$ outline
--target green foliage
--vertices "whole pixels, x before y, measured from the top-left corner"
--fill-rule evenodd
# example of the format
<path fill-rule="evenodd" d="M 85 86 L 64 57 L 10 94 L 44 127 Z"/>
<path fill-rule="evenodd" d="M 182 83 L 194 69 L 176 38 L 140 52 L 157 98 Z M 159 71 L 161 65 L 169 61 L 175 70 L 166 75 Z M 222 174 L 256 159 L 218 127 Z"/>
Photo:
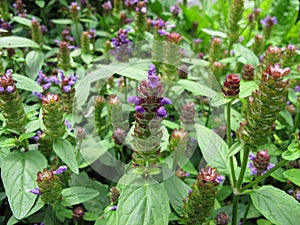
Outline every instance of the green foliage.
<path fill-rule="evenodd" d="M 44 156 L 37 151 L 21 152 L 16 152 L 11 152 L 4 160 L 2 164 L 1 171 L 1 175 L 11 209 L 14 215 L 17 219 L 21 219 L 27 216 L 34 205 L 37 195 L 28 192 L 28 190 L 36 188 L 37 184 L 35 183 L 36 177 L 36 172 L 43 170 L 47 166 L 47 162 Z"/>
<path fill-rule="evenodd" d="M 253 190 L 251 193 L 251 198 L 254 205 L 269 221 L 277 225 L 283 225 L 281 224 L 289 225 L 293 225 L 297 223 L 299 218 L 298 216 L 299 214 L 300 206 L 298 202 L 292 197 L 283 191 L 274 187 L 270 186 L 265 186 L 258 189 Z"/>

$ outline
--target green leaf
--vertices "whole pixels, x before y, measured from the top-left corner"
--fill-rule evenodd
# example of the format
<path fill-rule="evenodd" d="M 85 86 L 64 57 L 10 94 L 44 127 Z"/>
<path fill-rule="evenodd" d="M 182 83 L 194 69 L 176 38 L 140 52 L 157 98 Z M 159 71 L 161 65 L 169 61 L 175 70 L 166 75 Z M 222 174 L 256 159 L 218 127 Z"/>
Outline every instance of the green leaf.
<path fill-rule="evenodd" d="M 234 143 L 230 148 L 227 154 L 228 156 L 229 157 L 233 156 L 239 152 L 243 149 L 245 144 L 243 142 L 239 141 L 238 141 Z"/>
<path fill-rule="evenodd" d="M 276 16 L 278 22 L 273 28 L 272 33 L 277 35 L 278 36 L 284 37 L 295 23 L 297 19 L 299 10 L 299 1 L 297 0 L 288 0 L 284 1 L 280 0 L 273 0 L 272 2 L 272 6 L 270 14 L 272 16 Z"/>
<path fill-rule="evenodd" d="M 167 120 L 163 120 L 162 123 L 167 127 L 171 129 L 176 129 L 174 128 L 179 129 L 180 127 L 180 125 L 174 122 Z"/>
<path fill-rule="evenodd" d="M 299 158 L 300 158 L 300 148 L 298 143 L 292 143 L 292 144 L 288 146 L 288 151 L 287 149 L 284 153 L 283 151 L 282 158 L 283 158 L 290 161 L 295 160 Z"/>
<path fill-rule="evenodd" d="M 82 203 L 92 199 L 99 195 L 99 193 L 97 190 L 89 188 L 81 187 L 69 187 L 71 188 L 67 188 L 63 189 L 62 194 L 62 205 L 66 206 L 70 206 Z"/>
<path fill-rule="evenodd" d="M 127 186 L 121 193 L 119 200 L 117 212 L 118 224 L 143 225 L 168 225 L 169 221 L 169 214 L 170 212 L 168 195 L 162 184 L 156 183 L 149 183 L 153 180 L 148 180 L 144 185 L 140 186 Z"/>
<path fill-rule="evenodd" d="M 36 0 L 35 2 L 40 8 L 44 8 L 45 4 L 45 1 L 41 0 Z"/>
<path fill-rule="evenodd" d="M 269 221 L 264 219 L 258 219 L 257 221 L 257 225 L 272 225 L 274 224 Z"/>
<path fill-rule="evenodd" d="M 239 98 L 245 98 L 251 95 L 253 91 L 257 90 L 258 88 L 258 86 L 256 82 L 254 81 L 241 81 L 240 85 L 240 89 Z"/>
<path fill-rule="evenodd" d="M 165 183 L 164 184 L 170 200 L 170 202 L 176 213 L 181 216 L 183 215 L 183 211 L 184 205 L 183 199 L 187 197 L 188 196 L 188 192 L 191 188 L 180 179 L 176 176 L 173 176 L 163 182 Z"/>
<path fill-rule="evenodd" d="M 19 140 L 21 142 L 26 139 L 28 139 L 36 135 L 36 133 L 27 133 L 20 135 Z"/>
<path fill-rule="evenodd" d="M 43 90 L 41 86 L 36 83 L 36 82 L 29 78 L 22 75 L 17 74 L 13 74 L 12 76 L 17 82 L 17 88 L 29 91 L 38 92 L 43 92 Z"/>
<path fill-rule="evenodd" d="M 223 38 L 227 38 L 227 35 L 224 33 L 219 31 L 206 29 L 207 28 L 203 28 L 202 31 L 212 36 L 217 36 Z"/>
<path fill-rule="evenodd" d="M 99 218 L 98 219 L 95 223 L 94 225 L 104 225 L 117 224 L 117 218 L 116 211 L 114 210 L 110 210 L 111 206 L 110 206 L 105 209 L 105 213 Z"/>
<path fill-rule="evenodd" d="M 208 164 L 209 165 L 218 168 L 218 171 L 223 172 L 227 174 L 229 174 L 229 163 L 227 155 L 228 150 L 228 146 L 227 145 L 221 137 L 210 129 L 203 126 L 199 124 L 195 124 L 195 127 L 197 135 L 197 140 L 202 153 L 204 158 Z"/>
<path fill-rule="evenodd" d="M 20 24 L 27 26 L 27 27 L 31 27 L 31 21 L 28 19 L 22 17 L 16 16 L 14 16 L 12 20 L 13 21 L 14 21 Z"/>
<path fill-rule="evenodd" d="M 37 195 L 28 192 L 28 190 L 33 189 L 37 187 L 36 178 L 37 172 L 42 170 L 47 167 L 47 160 L 40 152 L 36 151 L 29 151 L 25 153 L 23 152 L 16 151 L 9 154 L 5 159 L 2 164 L 1 175 L 11 209 L 14 215 L 17 219 L 21 219 L 27 216 L 36 201 Z"/>
<path fill-rule="evenodd" d="M 8 147 L 12 147 L 16 146 L 16 139 L 14 138 L 7 138 L 5 139 L 0 141 L 0 146 L 1 148 Z"/>
<path fill-rule="evenodd" d="M 200 95 L 209 97 L 214 98 L 217 94 L 217 92 L 216 92 L 210 88 L 204 85 L 197 83 L 193 81 L 184 79 L 184 80 L 177 81 L 179 82 L 177 83 L 185 89 L 192 92 L 195 95 Z"/>
<path fill-rule="evenodd" d="M 64 139 L 62 140 L 55 140 L 53 143 L 53 149 L 54 151 L 57 155 L 68 167 L 71 170 L 75 173 L 78 174 L 79 172 L 77 163 L 76 158 L 75 151 L 74 153 L 74 148 L 68 140 Z"/>
<path fill-rule="evenodd" d="M 52 19 L 51 21 L 56 24 L 64 24 L 69 25 L 67 24 L 71 24 L 74 22 L 70 19 Z"/>
<path fill-rule="evenodd" d="M 108 204 L 109 206 L 109 198 L 107 194 L 109 190 L 107 186 L 100 183 L 100 182 L 93 180 L 91 180 L 88 176 L 86 172 L 83 172 L 79 174 L 72 174 L 71 177 L 70 182 L 70 186 L 80 186 L 94 189 L 98 191 L 99 195 L 92 199 L 83 203 L 84 206 L 87 211 L 96 213 L 100 215 L 103 211 Z"/>
<path fill-rule="evenodd" d="M 0 147 L 0 169 L 2 167 L 2 163 L 5 158 L 9 155 L 10 151 L 11 150 L 7 147 Z"/>
<path fill-rule="evenodd" d="M 300 186 L 300 170 L 298 169 L 292 169 L 288 170 L 284 172 L 284 176 L 288 179 L 293 183 L 298 186 Z"/>
<path fill-rule="evenodd" d="M 294 225 L 299 223 L 299 219 L 300 205 L 294 198 L 283 191 L 272 186 L 264 186 L 260 188 L 253 190 L 251 194 L 251 198 L 253 203 L 257 210 L 271 222 L 277 225 Z"/>
<path fill-rule="evenodd" d="M 108 142 L 108 140 L 105 140 L 96 142 L 95 138 L 91 137 L 87 137 L 89 138 L 84 139 L 81 145 L 80 151 L 81 157 L 82 155 L 83 162 L 80 162 L 79 167 L 82 168 L 86 167 L 86 166 L 90 165 L 98 159 L 109 150 L 108 149 L 106 146 Z"/>
<path fill-rule="evenodd" d="M 35 80 L 37 78 L 39 70 L 41 70 L 41 69 L 43 65 L 45 56 L 43 52 L 41 51 L 36 50 L 32 50 L 26 55 L 25 62 L 25 73 L 29 75 L 31 79 Z"/>
<path fill-rule="evenodd" d="M 19 48 L 26 47 L 39 48 L 40 46 L 35 42 L 29 39 L 21 37 L 13 36 L 8 36 L 6 37 L 0 37 L 0 48 Z"/>
<path fill-rule="evenodd" d="M 225 97 L 223 93 L 219 93 L 210 101 L 210 105 L 213 107 L 218 107 L 226 104 L 232 100 L 230 99 Z"/>
<path fill-rule="evenodd" d="M 96 221 L 99 217 L 99 215 L 98 214 L 89 212 L 85 212 L 84 217 L 83 215 L 83 220 L 88 221 Z"/>
<path fill-rule="evenodd" d="M 191 64 L 199 66 L 208 66 L 209 64 L 209 62 L 201 59 L 188 58 L 184 58 L 180 60 L 184 63 L 186 63 Z"/>
<path fill-rule="evenodd" d="M 234 44 L 233 47 L 235 54 L 240 55 L 242 56 L 238 58 L 238 61 L 244 64 L 250 64 L 254 66 L 255 67 L 257 67 L 259 63 L 259 60 L 257 56 L 249 49 L 240 44 Z"/>
<path fill-rule="evenodd" d="M 92 63 L 93 59 L 93 55 L 89 54 L 83 54 L 82 52 L 81 57 L 81 58 L 84 62 L 84 63 L 88 64 Z"/>

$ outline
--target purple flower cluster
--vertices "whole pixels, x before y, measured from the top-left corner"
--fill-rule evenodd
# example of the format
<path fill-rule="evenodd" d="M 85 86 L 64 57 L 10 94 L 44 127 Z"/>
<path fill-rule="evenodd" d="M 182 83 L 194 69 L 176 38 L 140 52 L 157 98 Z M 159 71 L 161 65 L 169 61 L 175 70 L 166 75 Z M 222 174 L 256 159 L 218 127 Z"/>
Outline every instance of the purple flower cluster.
<path fill-rule="evenodd" d="M 111 1 L 108 1 L 104 3 L 103 2 L 102 7 L 103 9 L 108 12 L 112 10 L 112 6 Z"/>
<path fill-rule="evenodd" d="M 68 169 L 67 166 L 60 166 L 58 169 L 52 172 L 52 169 L 50 172 L 55 175 L 60 174 L 64 172 Z M 32 189 L 26 191 L 37 195 L 42 195 L 43 193 L 41 192 L 39 187 Z"/>
<path fill-rule="evenodd" d="M 1 18 L 0 19 L 0 29 L 7 30 L 5 31 L 11 32 L 12 28 L 13 28 L 11 24 L 5 21 Z"/>
<path fill-rule="evenodd" d="M 139 90 L 140 96 L 131 96 L 126 100 L 130 103 L 136 105 L 135 109 L 137 113 L 141 114 L 148 113 L 147 111 L 148 107 L 146 106 L 151 103 L 148 103 L 148 100 L 150 100 L 154 103 L 156 103 L 160 105 L 155 109 L 157 118 L 163 118 L 167 117 L 168 114 L 163 105 L 172 104 L 172 101 L 168 98 L 164 98 L 159 96 L 163 93 L 162 89 L 162 85 L 160 82 L 160 78 L 157 76 L 156 71 L 155 65 L 150 65 L 149 69 L 148 70 L 148 80 L 146 80 L 142 81 L 141 85 Z M 154 98 L 155 100 L 151 99 Z"/>
<path fill-rule="evenodd" d="M 135 5 L 135 4 L 139 2 L 139 0 L 125 0 L 124 3 L 126 7 L 130 7 Z"/>
<path fill-rule="evenodd" d="M 277 19 L 274 15 L 274 17 L 272 17 L 269 15 L 267 15 L 264 19 L 260 20 L 260 22 L 263 26 L 267 27 L 271 27 L 276 24 L 277 24 Z"/>
<path fill-rule="evenodd" d="M 292 195 L 299 201 L 300 201 L 300 191 L 298 188 L 297 190 L 293 191 L 295 190 L 289 190 L 288 193 Z"/>
<path fill-rule="evenodd" d="M 120 29 L 117 34 L 117 36 L 116 38 L 112 38 L 112 44 L 114 48 L 110 51 L 111 53 L 111 54 L 115 55 L 117 60 L 120 61 L 125 62 L 123 61 L 128 61 L 128 58 L 131 54 L 133 50 L 132 47 L 132 42 L 129 40 L 128 35 L 130 29 L 125 29 L 127 30 Z"/>
<path fill-rule="evenodd" d="M 71 75 L 67 77 L 66 75 L 65 77 L 63 71 L 60 70 L 59 69 L 58 74 L 61 80 L 61 85 L 62 91 L 66 93 L 71 92 L 73 87 L 77 81 L 79 77 L 77 75 L 71 74 Z"/>
<path fill-rule="evenodd" d="M 57 76 L 52 76 L 48 77 L 40 70 L 38 74 L 38 79 L 37 77 L 36 83 L 40 85 L 43 89 L 45 91 L 49 89 L 52 85 L 53 83 L 55 84 L 59 84 L 60 82 Z M 36 92 L 32 92 L 32 94 L 37 96 L 40 99 L 42 99 L 42 93 Z"/>
<path fill-rule="evenodd" d="M 252 153 L 249 154 L 249 157 L 251 161 L 248 166 L 249 166 L 250 172 L 253 175 L 258 175 L 260 176 L 264 174 L 269 170 L 275 166 L 275 164 L 269 163 L 270 159 L 270 155 L 269 155 L 267 150 L 265 150 L 257 152 L 256 156 Z"/>
<path fill-rule="evenodd" d="M 72 125 L 67 118 L 66 120 L 65 118 L 65 125 L 69 132 L 70 131 L 73 129 L 72 126 Z"/>
<path fill-rule="evenodd" d="M 136 13 L 140 13 L 145 14 L 147 13 L 146 2 L 148 1 L 139 1 L 137 4 L 135 9 Z"/>
<path fill-rule="evenodd" d="M 67 42 L 72 43 L 76 40 L 75 39 L 72 35 L 71 37 L 70 31 L 70 27 L 66 27 L 61 33 L 62 40 Z"/>
<path fill-rule="evenodd" d="M 12 70 L 10 69 L 8 70 L 7 70 L 5 74 L 3 74 L 1 78 L 0 89 L 0 93 L 6 92 L 10 93 L 14 92 L 15 88 L 15 83 L 12 78 Z"/>
<path fill-rule="evenodd" d="M 60 48 L 64 48 L 62 47 L 67 46 L 68 49 L 71 50 L 75 49 L 76 47 L 73 45 L 69 45 L 69 43 L 65 41 L 54 40 L 55 45 L 56 43 Z"/>
<path fill-rule="evenodd" d="M 158 20 L 152 20 L 152 24 L 155 30 L 157 30 L 157 31 L 160 36 L 164 36 L 168 34 L 170 33 L 166 31 L 168 30 L 166 29 L 171 29 L 176 27 L 176 25 L 175 24 L 169 25 L 167 24 L 169 23 L 164 21 L 160 18 L 156 19 Z"/>
<path fill-rule="evenodd" d="M 178 17 L 179 13 L 180 13 L 180 9 L 178 5 L 174 5 L 170 7 L 170 12 L 174 17 Z"/>
<path fill-rule="evenodd" d="M 26 17 L 27 10 L 26 9 L 26 5 L 21 1 L 23 0 L 16 0 L 14 4 L 13 2 L 13 6 L 16 10 L 18 16 L 22 17 Z"/>

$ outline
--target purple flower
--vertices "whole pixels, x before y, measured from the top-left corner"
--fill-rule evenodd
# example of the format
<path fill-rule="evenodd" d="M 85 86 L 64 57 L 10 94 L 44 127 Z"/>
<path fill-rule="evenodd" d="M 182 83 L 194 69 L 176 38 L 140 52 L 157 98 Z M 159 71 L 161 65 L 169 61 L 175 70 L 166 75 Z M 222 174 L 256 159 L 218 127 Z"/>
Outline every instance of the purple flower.
<path fill-rule="evenodd" d="M 160 84 L 160 80 L 158 76 L 154 75 L 148 75 L 148 83 L 151 88 L 155 88 Z"/>
<path fill-rule="evenodd" d="M 193 43 L 195 44 L 199 44 L 202 43 L 203 40 L 199 38 L 195 39 L 193 39 Z"/>
<path fill-rule="evenodd" d="M 71 91 L 71 86 L 67 85 L 68 86 L 64 86 L 63 89 L 64 92 L 67 93 Z"/>
<path fill-rule="evenodd" d="M 221 183 L 225 180 L 225 177 L 221 175 L 217 176 L 217 178 L 215 180 L 216 182 Z"/>
<path fill-rule="evenodd" d="M 148 71 L 148 75 L 156 75 L 156 68 L 154 64 L 151 64 L 149 67 Z"/>
<path fill-rule="evenodd" d="M 189 196 L 192 192 L 192 189 L 188 190 L 188 194 Z"/>
<path fill-rule="evenodd" d="M 170 11 L 174 17 L 177 17 L 179 15 L 180 9 L 178 5 L 174 5 L 170 7 Z"/>
<path fill-rule="evenodd" d="M 299 200 L 300 200 L 300 193 L 297 193 L 296 195 L 296 199 Z"/>
<path fill-rule="evenodd" d="M 68 130 L 72 130 L 72 126 L 70 122 L 69 123 L 68 119 L 65 119 L 65 124 Z"/>
<path fill-rule="evenodd" d="M 164 107 L 159 107 L 157 110 L 156 114 L 158 118 L 164 118 L 168 116 L 168 114 Z"/>
<path fill-rule="evenodd" d="M 58 169 L 53 172 L 53 174 L 60 174 L 64 172 L 68 169 L 67 166 L 60 166 Z"/>
<path fill-rule="evenodd" d="M 267 150 L 261 150 L 263 151 L 258 151 L 256 155 L 255 155 L 252 153 L 249 154 L 249 157 L 251 161 L 249 162 L 248 166 L 252 175 L 262 175 L 275 166 L 275 165 L 269 162 L 270 160 L 270 155 L 269 155 Z"/>
<path fill-rule="evenodd" d="M 109 209 L 113 211 L 117 210 L 117 206 L 113 206 Z"/>
<path fill-rule="evenodd" d="M 276 24 L 277 24 L 277 20 L 275 16 L 273 17 L 272 17 L 269 15 L 267 15 L 264 19 L 260 20 L 260 22 L 263 26 L 267 27 L 271 27 Z"/>
<path fill-rule="evenodd" d="M 112 9 L 112 5 L 110 1 L 105 2 L 103 5 L 102 3 L 102 8 L 107 11 L 113 10 Z"/>
<path fill-rule="evenodd" d="M 295 86 L 294 91 L 296 92 L 300 92 L 300 85 L 296 85 L 298 86 Z"/>
<path fill-rule="evenodd" d="M 37 195 L 41 195 L 42 194 L 39 189 L 38 187 L 33 189 L 26 191 Z"/>
<path fill-rule="evenodd" d="M 135 108 L 136 112 L 141 113 L 139 114 L 143 114 L 147 111 L 141 106 L 136 106 Z"/>
<path fill-rule="evenodd" d="M 14 87 L 12 86 L 7 86 L 6 91 L 10 93 L 14 91 Z"/>
<path fill-rule="evenodd" d="M 131 96 L 129 97 L 128 97 L 127 101 L 130 103 L 137 105 L 139 105 L 141 100 L 141 98 L 137 96 Z"/>
<path fill-rule="evenodd" d="M 160 29 L 157 31 L 160 36 L 164 36 L 168 34 L 168 32 L 164 29 Z"/>
<path fill-rule="evenodd" d="M 161 106 L 169 104 L 172 104 L 172 101 L 168 98 L 162 98 L 160 102 Z"/>
<path fill-rule="evenodd" d="M 2 87 L 0 87 L 0 93 L 4 92 L 5 89 Z"/>

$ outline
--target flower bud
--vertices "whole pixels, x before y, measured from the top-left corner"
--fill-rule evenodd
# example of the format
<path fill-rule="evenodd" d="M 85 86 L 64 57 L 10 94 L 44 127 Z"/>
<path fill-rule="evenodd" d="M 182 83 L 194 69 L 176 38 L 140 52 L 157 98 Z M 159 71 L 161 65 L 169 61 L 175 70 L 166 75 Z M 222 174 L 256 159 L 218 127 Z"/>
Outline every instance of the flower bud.
<path fill-rule="evenodd" d="M 245 64 L 247 65 L 244 65 L 243 69 L 242 78 L 247 81 L 253 80 L 254 78 L 254 66 L 253 66 L 249 64 Z"/>
<path fill-rule="evenodd" d="M 249 156 L 249 158 L 253 161 L 249 163 L 249 166 L 251 174 L 256 175 L 262 175 L 272 168 L 273 166 L 274 168 L 274 164 L 270 164 L 270 155 L 268 154 L 268 150 L 257 151 L 257 153 L 255 157 L 252 153 Z"/>
<path fill-rule="evenodd" d="M 229 97 L 238 96 L 238 95 L 240 91 L 240 80 L 238 75 L 236 74 L 230 74 L 226 76 L 223 87 L 222 86 L 222 91 L 225 97 Z"/>
<path fill-rule="evenodd" d="M 84 209 L 80 206 L 77 206 L 73 211 L 73 219 L 76 221 L 80 221 L 82 220 L 85 213 Z"/>
<path fill-rule="evenodd" d="M 215 219 L 216 225 L 228 225 L 228 224 L 230 221 L 230 217 L 224 212 L 220 212 L 216 217 Z"/>

